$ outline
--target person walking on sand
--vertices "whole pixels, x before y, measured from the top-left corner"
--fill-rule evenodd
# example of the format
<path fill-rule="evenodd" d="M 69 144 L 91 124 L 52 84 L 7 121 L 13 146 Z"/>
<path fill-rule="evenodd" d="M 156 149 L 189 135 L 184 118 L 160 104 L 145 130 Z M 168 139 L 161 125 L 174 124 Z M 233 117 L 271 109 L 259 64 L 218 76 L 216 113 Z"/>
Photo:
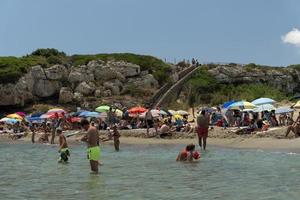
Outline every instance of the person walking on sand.
<path fill-rule="evenodd" d="M 92 126 L 90 126 L 89 122 L 85 119 L 84 119 L 81 121 L 81 125 L 84 130 L 88 132 L 81 138 L 81 141 L 83 141 L 87 143 L 88 149 L 88 160 L 89 158 L 92 173 L 97 174 L 98 174 L 98 168 L 100 156 L 99 138 L 99 134 L 96 128 Z"/>
<path fill-rule="evenodd" d="M 200 115 L 197 116 L 197 128 L 198 140 L 200 148 L 202 149 L 202 140 L 203 142 L 203 149 L 206 150 L 206 144 L 208 135 L 209 123 L 209 116 L 207 116 L 205 110 L 202 110 Z"/>
<path fill-rule="evenodd" d="M 148 110 L 145 115 L 146 124 L 147 130 L 147 136 L 149 136 L 149 129 L 153 127 L 154 122 L 153 120 L 153 116 L 151 112 L 151 108 L 148 108 Z"/>
<path fill-rule="evenodd" d="M 110 128 L 108 128 L 109 134 L 107 139 L 102 139 L 101 141 L 103 142 L 108 141 L 113 139 L 114 143 L 114 147 L 116 151 L 119 151 L 120 141 L 119 139 L 121 135 L 120 134 L 118 130 L 117 125 L 113 125 L 112 127 L 112 133 Z"/>

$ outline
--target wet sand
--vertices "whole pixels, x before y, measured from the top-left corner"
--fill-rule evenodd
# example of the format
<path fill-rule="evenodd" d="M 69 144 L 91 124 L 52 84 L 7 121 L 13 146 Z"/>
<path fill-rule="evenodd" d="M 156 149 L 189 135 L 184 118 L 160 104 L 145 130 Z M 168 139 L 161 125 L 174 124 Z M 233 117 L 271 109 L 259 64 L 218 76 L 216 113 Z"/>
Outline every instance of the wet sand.
<path fill-rule="evenodd" d="M 238 135 L 234 133 L 236 129 L 230 129 L 224 130 L 220 128 L 215 128 L 209 131 L 208 149 L 210 145 L 221 147 L 230 148 L 261 149 L 270 150 L 280 150 L 296 152 L 300 152 L 300 138 L 294 138 L 294 134 L 292 132 L 288 139 L 284 138 L 286 127 L 279 128 L 274 128 L 267 132 L 262 133 L 258 133 L 250 135 Z M 125 131 L 120 131 L 121 135 L 120 142 L 121 140 L 121 145 L 125 144 L 187 144 L 192 143 L 197 144 L 198 140 L 195 133 L 188 134 L 184 133 L 175 133 L 172 138 L 167 138 L 163 139 L 158 137 L 147 138 L 145 134 L 145 130 L 129 130 Z M 12 140 L 4 135 L 0 135 L 0 142 L 16 144 L 19 142 L 31 143 L 31 138 L 30 133 L 28 136 L 19 140 Z M 78 144 L 80 143 L 79 139 L 82 134 L 77 135 L 66 138 L 70 144 Z M 102 131 L 100 136 L 105 138 L 107 133 L 106 131 Z M 107 142 L 104 142 L 104 144 L 111 144 L 112 140 Z M 65 132 L 66 135 L 71 132 Z M 39 140 L 37 136 L 36 141 Z"/>

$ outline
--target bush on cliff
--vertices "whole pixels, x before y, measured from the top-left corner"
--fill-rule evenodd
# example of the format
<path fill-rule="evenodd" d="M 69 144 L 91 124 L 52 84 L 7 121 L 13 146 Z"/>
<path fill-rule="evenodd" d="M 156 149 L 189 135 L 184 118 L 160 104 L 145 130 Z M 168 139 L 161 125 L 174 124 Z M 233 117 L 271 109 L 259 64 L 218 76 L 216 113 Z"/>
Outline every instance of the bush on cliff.
<path fill-rule="evenodd" d="M 169 76 L 171 69 L 170 65 L 166 64 L 161 60 L 151 56 L 131 54 L 131 53 L 100 54 L 92 55 L 78 55 L 68 56 L 63 52 L 59 51 L 55 49 L 38 49 L 29 55 L 22 57 L 0 57 L 0 83 L 13 83 L 17 81 L 31 66 L 37 65 L 41 65 L 44 67 L 48 67 L 55 64 L 69 64 L 77 66 L 79 65 L 86 64 L 92 60 L 100 59 L 104 61 L 112 60 L 130 62 L 136 64 L 140 66 L 142 71 L 147 70 L 154 75 L 161 85 L 166 82 L 170 79 Z"/>
<path fill-rule="evenodd" d="M 270 86 L 266 84 L 259 83 L 243 84 L 224 84 L 218 83 L 212 75 L 208 73 L 207 68 L 204 67 L 198 71 L 198 73 L 193 76 L 189 81 L 185 89 L 188 96 L 187 99 L 194 98 L 195 104 L 205 104 L 218 105 L 230 100 L 244 100 L 251 101 L 257 98 L 262 97 L 267 97 L 272 98 L 278 101 L 282 100 L 287 97 L 285 94 L 277 89 Z M 193 93 L 189 92 L 193 90 Z M 194 97 L 190 97 L 191 94 Z"/>

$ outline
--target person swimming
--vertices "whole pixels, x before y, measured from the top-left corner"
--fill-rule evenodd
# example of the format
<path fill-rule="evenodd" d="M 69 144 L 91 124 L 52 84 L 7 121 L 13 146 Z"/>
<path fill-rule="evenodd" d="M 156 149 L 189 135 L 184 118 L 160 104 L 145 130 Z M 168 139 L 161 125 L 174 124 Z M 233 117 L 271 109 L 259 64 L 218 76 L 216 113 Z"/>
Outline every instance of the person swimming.
<path fill-rule="evenodd" d="M 195 146 L 194 144 L 190 144 L 186 146 L 187 147 L 183 149 L 178 155 L 176 159 L 176 161 L 187 161 L 191 162 L 197 160 L 201 159 L 200 158 L 200 153 L 197 151 L 195 151 Z"/>
<path fill-rule="evenodd" d="M 62 129 L 60 127 L 56 129 L 56 134 L 59 138 L 59 150 L 60 156 L 58 162 L 63 163 L 63 162 L 66 163 L 68 162 L 70 154 L 67 143 L 66 138 L 62 133 Z"/>

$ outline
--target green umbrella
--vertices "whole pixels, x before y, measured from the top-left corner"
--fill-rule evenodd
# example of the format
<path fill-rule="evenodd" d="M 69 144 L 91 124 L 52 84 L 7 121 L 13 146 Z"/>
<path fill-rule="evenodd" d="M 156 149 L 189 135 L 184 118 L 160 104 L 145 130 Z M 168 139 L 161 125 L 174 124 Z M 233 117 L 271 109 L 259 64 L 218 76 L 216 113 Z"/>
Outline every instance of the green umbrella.
<path fill-rule="evenodd" d="M 97 107 L 95 110 L 95 111 L 100 112 L 108 112 L 110 108 L 110 107 L 106 105 L 104 105 Z"/>

